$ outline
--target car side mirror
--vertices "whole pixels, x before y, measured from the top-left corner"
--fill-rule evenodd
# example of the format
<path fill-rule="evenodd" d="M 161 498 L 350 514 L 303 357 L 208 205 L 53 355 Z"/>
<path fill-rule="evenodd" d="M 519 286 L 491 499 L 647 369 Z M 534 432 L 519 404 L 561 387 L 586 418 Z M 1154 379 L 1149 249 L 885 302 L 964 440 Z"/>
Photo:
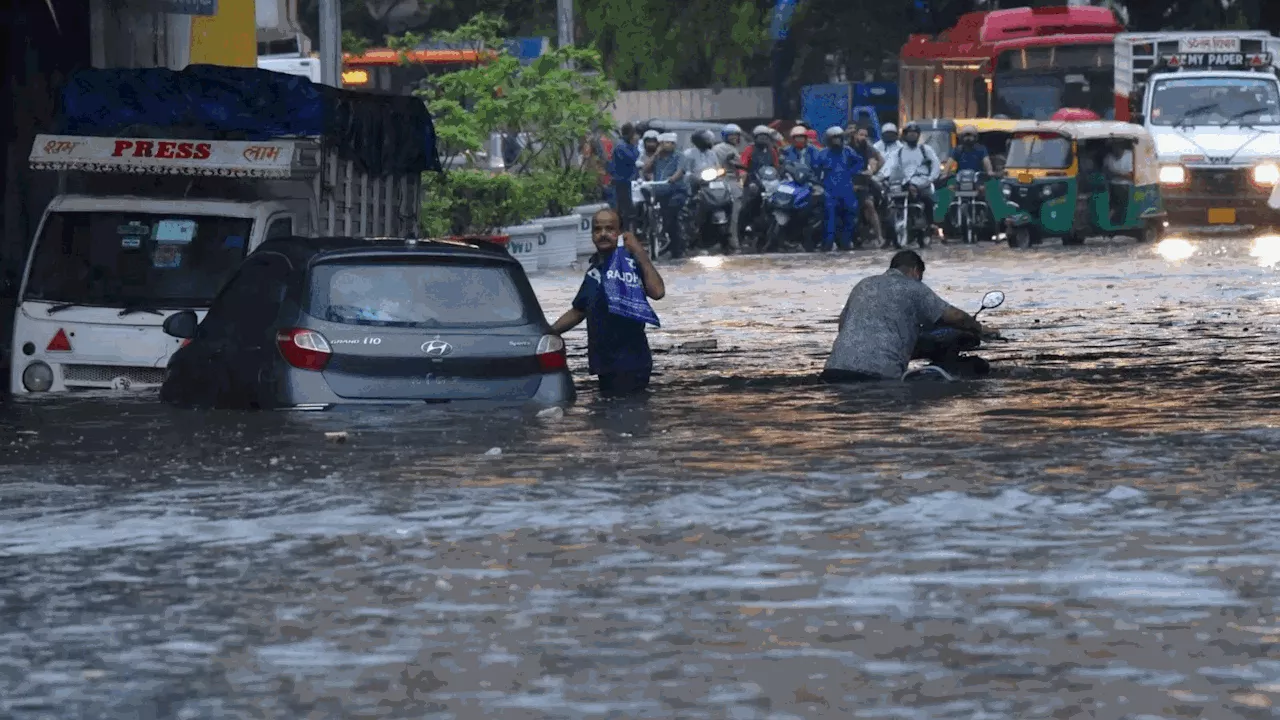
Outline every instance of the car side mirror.
<path fill-rule="evenodd" d="M 191 339 L 195 337 L 199 321 L 195 313 L 190 310 L 184 310 L 169 316 L 165 320 L 162 327 L 164 332 L 169 336 L 181 339 Z"/>

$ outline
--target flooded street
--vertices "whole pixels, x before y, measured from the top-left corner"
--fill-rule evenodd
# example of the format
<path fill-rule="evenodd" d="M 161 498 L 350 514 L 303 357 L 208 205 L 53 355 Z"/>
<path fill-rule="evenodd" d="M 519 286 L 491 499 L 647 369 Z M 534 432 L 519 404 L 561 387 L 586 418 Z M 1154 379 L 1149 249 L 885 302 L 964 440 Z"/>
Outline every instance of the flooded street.
<path fill-rule="evenodd" d="M 7 403 L 0 423 L 0 718 L 59 718 L 869 718 L 1060 719 L 1255 718 L 1280 716 L 1280 494 L 1274 486 L 1280 430 L 1280 275 L 1244 241 L 1202 241 L 1184 262 L 1129 243 L 1017 252 L 1001 247 L 930 249 L 925 280 L 947 300 L 973 310 L 986 290 L 1005 290 L 1006 304 L 985 317 L 1011 340 L 984 350 L 994 377 L 969 384 L 836 388 L 815 383 L 850 286 L 887 266 L 888 253 L 705 260 L 664 268 L 669 295 L 657 308 L 655 393 L 646 401 L 603 402 L 585 376 L 585 332 L 567 334 L 580 400 L 561 420 L 539 420 L 519 411 L 361 410 L 318 415 L 207 413 L 161 408 L 153 397 Z M 534 279 L 549 319 L 567 309 L 581 274 L 567 271 Z M 713 350 L 681 346 L 714 339 Z"/>

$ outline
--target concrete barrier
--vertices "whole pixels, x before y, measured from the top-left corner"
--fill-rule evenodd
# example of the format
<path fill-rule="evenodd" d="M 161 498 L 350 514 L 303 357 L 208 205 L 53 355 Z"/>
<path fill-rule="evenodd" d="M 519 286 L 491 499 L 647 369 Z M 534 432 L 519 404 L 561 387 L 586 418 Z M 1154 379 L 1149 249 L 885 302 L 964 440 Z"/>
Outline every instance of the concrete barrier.
<path fill-rule="evenodd" d="M 577 214 L 557 217 L 536 219 L 531 222 L 543 226 L 543 231 L 539 238 L 538 263 L 540 270 L 569 268 L 576 260 L 578 255 L 577 244 L 581 221 L 581 216 Z"/>
<path fill-rule="evenodd" d="M 502 234 L 509 235 L 510 239 L 507 246 L 510 254 L 519 261 L 527 273 L 533 273 L 539 271 L 539 258 L 538 247 L 539 239 L 544 231 L 543 226 L 538 224 L 528 224 L 503 228 Z"/>

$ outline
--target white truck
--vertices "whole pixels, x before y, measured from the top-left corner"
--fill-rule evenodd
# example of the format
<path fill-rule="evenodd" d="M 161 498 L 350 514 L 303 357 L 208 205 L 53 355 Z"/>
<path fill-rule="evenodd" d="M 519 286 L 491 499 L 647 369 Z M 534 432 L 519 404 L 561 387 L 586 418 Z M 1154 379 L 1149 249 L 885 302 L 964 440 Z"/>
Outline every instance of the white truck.
<path fill-rule="evenodd" d="M 1160 166 L 1159 175 L 1163 200 L 1172 226 L 1206 231 L 1266 231 L 1280 225 L 1280 214 L 1266 202 L 1280 181 L 1280 81 L 1274 60 L 1280 55 L 1280 39 L 1262 31 L 1123 33 L 1115 37 L 1116 119 L 1144 125 L 1153 136 Z"/>
<path fill-rule="evenodd" d="M 40 135 L 29 157 L 32 168 L 59 172 L 61 193 L 47 206 L 32 244 L 19 294 L 14 326 L 11 389 L 15 395 L 82 390 L 141 390 L 161 385 L 168 359 L 181 343 L 161 331 L 166 316 L 188 308 L 201 315 L 244 257 L 265 240 L 277 236 L 417 236 L 421 199 L 421 169 L 376 175 L 361 172 L 359 163 L 340 156 L 333 138 L 292 137 L 261 141 L 168 138 Z"/>

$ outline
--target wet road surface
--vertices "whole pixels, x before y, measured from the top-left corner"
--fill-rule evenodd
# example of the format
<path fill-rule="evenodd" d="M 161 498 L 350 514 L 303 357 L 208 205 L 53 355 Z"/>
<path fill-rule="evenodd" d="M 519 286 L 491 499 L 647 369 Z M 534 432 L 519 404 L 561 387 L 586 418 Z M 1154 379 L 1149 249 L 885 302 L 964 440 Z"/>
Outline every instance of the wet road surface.
<path fill-rule="evenodd" d="M 692 262 L 667 269 L 656 392 L 648 401 L 602 402 L 584 381 L 580 403 L 561 420 L 537 420 L 520 412 L 364 411 L 316 415 L 205 413 L 160 408 L 152 398 L 9 403 L 0 417 L 0 717 L 13 718 L 1113 718 L 1263 718 L 1280 702 L 1280 503 L 1275 487 L 1280 397 L 1276 356 L 1280 277 L 1245 241 L 1204 242 L 1183 262 L 1128 244 L 1018 252 L 996 247 L 930 250 L 927 281 L 948 300 L 973 308 L 987 289 L 1005 290 L 1009 300 L 989 317 L 1012 341 L 989 349 L 994 378 L 949 386 L 835 388 L 814 384 L 849 286 L 887 263 L 887 253 Z M 534 282 L 552 319 L 568 305 L 580 276 L 563 272 Z M 583 332 L 568 335 L 575 368 L 585 365 Z M 715 351 L 678 350 L 679 344 L 715 338 Z M 326 442 L 325 431 L 348 431 L 345 444 Z"/>

